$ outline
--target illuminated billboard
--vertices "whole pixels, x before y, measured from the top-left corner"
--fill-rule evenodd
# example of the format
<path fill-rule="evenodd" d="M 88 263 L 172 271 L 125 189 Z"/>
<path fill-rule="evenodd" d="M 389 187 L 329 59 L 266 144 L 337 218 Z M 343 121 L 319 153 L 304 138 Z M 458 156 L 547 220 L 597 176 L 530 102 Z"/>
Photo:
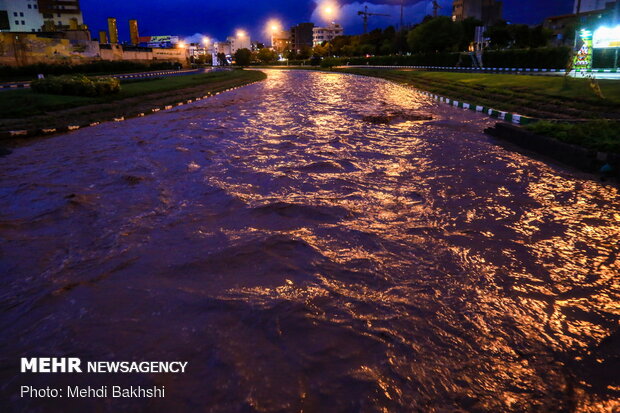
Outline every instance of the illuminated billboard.
<path fill-rule="evenodd" d="M 593 44 L 592 37 L 592 32 L 586 29 L 582 29 L 579 33 L 582 45 L 581 47 L 575 56 L 573 64 L 576 69 L 591 69 L 592 67 Z"/>
<path fill-rule="evenodd" d="M 180 38 L 177 36 L 147 36 L 145 37 L 140 37 L 139 39 L 141 44 L 146 44 L 147 47 L 158 48 L 171 48 L 180 42 Z"/>
<path fill-rule="evenodd" d="M 593 48 L 620 48 L 620 25 L 611 28 L 607 27 L 601 27 L 596 30 L 593 35 Z"/>

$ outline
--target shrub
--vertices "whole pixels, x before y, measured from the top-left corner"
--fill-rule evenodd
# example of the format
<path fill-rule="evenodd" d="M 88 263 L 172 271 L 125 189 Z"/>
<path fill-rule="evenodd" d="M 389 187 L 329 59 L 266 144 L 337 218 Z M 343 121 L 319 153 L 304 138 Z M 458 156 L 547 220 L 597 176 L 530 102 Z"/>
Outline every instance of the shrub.
<path fill-rule="evenodd" d="M 569 60 L 570 50 L 565 47 L 557 47 L 555 48 L 517 49 L 513 49 L 497 51 L 485 51 L 483 58 L 483 62 L 486 67 L 519 68 L 534 68 L 557 69 L 565 68 Z"/>
<path fill-rule="evenodd" d="M 605 120 L 596 120 L 580 123 L 559 123 L 546 121 L 542 121 L 526 126 L 526 129 L 530 130 L 538 134 L 553 137 L 559 140 L 569 143 L 600 151 L 620 153 L 620 125 L 618 122 Z"/>
<path fill-rule="evenodd" d="M 422 53 L 410 55 L 400 55 L 363 57 L 325 58 L 320 64 L 324 67 L 329 67 L 345 65 L 362 65 L 393 66 L 420 66 L 471 67 L 472 63 L 469 53 L 447 53 Z M 560 69 L 566 66 L 570 53 L 569 48 L 549 48 L 491 51 L 485 51 L 483 58 L 483 62 L 486 67 L 517 68 L 533 68 Z"/>
<path fill-rule="evenodd" d="M 594 49 L 593 54 L 593 67 L 598 68 L 613 68 L 616 63 L 616 49 Z"/>
<path fill-rule="evenodd" d="M 455 66 L 459 61 L 460 53 L 431 53 L 429 54 L 400 55 L 384 56 L 360 57 L 332 58 L 326 58 L 321 62 L 321 66 L 326 67 L 330 67 L 344 65 L 362 65 L 393 66 Z"/>
<path fill-rule="evenodd" d="M 61 95 L 86 96 L 90 97 L 103 96 L 114 94 L 120 92 L 120 81 L 115 78 L 108 77 L 94 78 L 90 78 L 84 75 L 65 75 L 61 76 L 54 76 L 44 79 L 35 80 L 31 84 L 32 90 L 36 93 L 41 93 Z"/>
<path fill-rule="evenodd" d="M 155 62 L 150 64 L 128 61 L 107 61 L 101 60 L 89 63 L 76 65 L 66 64 L 49 64 L 41 63 L 17 67 L 0 65 L 0 79 L 21 79 L 30 77 L 33 78 L 40 74 L 51 75 L 108 73 L 106 74 L 133 72 L 140 71 L 171 70 L 176 69 L 176 63 L 172 62 Z"/>
<path fill-rule="evenodd" d="M 234 55 L 235 61 L 235 62 L 237 66 L 246 67 L 250 65 L 252 56 L 252 52 L 248 49 L 247 48 L 243 48 L 237 50 Z"/>

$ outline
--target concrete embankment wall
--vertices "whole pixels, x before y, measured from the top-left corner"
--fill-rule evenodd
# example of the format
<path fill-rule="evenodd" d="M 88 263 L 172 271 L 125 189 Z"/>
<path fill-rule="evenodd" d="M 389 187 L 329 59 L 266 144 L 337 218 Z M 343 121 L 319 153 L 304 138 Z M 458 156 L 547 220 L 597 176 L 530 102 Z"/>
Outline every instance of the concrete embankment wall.
<path fill-rule="evenodd" d="M 82 64 L 100 60 L 119 61 L 132 61 L 144 63 L 151 63 L 155 61 L 167 61 L 178 62 L 184 65 L 188 64 L 187 49 L 168 49 L 124 47 L 118 44 L 110 45 L 101 45 L 97 42 L 90 40 L 90 35 L 83 31 L 70 31 L 59 33 L 42 34 L 36 33 L 0 33 L 0 65 L 15 66 L 23 66 L 41 63 L 48 64 Z"/>

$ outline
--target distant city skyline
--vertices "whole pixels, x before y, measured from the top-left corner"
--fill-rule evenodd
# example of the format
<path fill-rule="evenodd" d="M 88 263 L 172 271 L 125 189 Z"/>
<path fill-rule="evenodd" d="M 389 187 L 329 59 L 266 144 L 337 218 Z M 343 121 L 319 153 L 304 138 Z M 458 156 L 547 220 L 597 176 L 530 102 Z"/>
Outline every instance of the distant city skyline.
<path fill-rule="evenodd" d="M 239 29 L 244 29 L 256 40 L 267 41 L 268 36 L 264 29 L 269 19 L 279 19 L 285 28 L 303 22 L 325 23 L 316 11 L 316 6 L 321 0 L 255 0 L 248 4 L 247 0 L 212 1 L 180 0 L 169 1 L 157 0 L 109 0 L 103 3 L 97 0 L 81 0 L 85 21 L 96 38 L 98 31 L 107 29 L 106 17 L 117 17 L 121 41 L 129 40 L 128 20 L 134 18 L 139 20 L 140 35 L 177 35 L 187 38 L 197 34 L 210 36 L 215 39 L 223 40 Z M 356 13 L 367 5 L 370 11 L 390 15 L 390 17 L 372 17 L 369 24 L 370 30 L 378 27 L 397 26 L 400 19 L 400 0 L 370 1 L 338 1 L 341 6 L 338 22 L 344 26 L 346 34 L 359 34 L 363 31 L 362 20 Z M 572 13 L 574 0 L 504 0 L 504 18 L 514 23 L 540 24 L 546 16 Z M 407 0 L 405 11 L 405 21 L 409 24 L 418 23 L 427 15 L 432 13 L 431 1 L 423 0 Z M 452 0 L 439 0 L 441 15 L 451 15 L 452 7 Z"/>

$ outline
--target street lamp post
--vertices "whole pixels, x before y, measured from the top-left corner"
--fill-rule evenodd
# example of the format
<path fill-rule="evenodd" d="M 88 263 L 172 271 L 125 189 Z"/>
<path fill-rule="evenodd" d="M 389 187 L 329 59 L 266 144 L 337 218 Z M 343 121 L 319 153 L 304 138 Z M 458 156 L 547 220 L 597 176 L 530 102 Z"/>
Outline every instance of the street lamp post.
<path fill-rule="evenodd" d="M 277 51 L 276 33 L 277 34 L 279 30 L 280 32 L 280 27 L 278 23 L 272 22 L 269 26 L 270 31 L 271 35 L 271 45 L 273 50 Z"/>
<path fill-rule="evenodd" d="M 325 20 L 335 26 L 335 19 L 337 15 L 337 3 L 327 2 L 322 5 L 322 16 Z M 331 57 L 331 43 L 329 40 L 327 45 L 328 51 L 328 57 Z"/>
<path fill-rule="evenodd" d="M 204 36 L 202 40 L 202 42 L 204 49 L 204 56 L 205 66 L 207 62 L 207 55 L 209 54 L 209 50 L 210 40 L 208 37 Z M 213 65 L 213 62 L 212 63 Z"/>

